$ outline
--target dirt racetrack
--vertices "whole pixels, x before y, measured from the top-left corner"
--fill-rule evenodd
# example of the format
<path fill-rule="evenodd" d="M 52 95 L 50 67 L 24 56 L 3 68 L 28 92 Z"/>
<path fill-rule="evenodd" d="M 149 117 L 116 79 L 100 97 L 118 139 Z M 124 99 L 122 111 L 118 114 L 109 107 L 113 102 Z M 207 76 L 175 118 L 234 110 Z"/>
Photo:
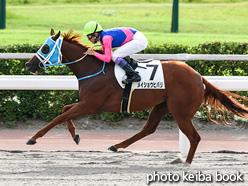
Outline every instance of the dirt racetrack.
<path fill-rule="evenodd" d="M 95 123 L 89 122 L 87 127 L 79 127 L 78 132 L 82 138 L 79 146 L 73 142 L 67 129 L 61 126 L 51 131 L 42 138 L 38 140 L 36 145 L 32 146 L 26 146 L 26 141 L 42 127 L 45 123 L 32 123 L 26 126 L 20 125 L 14 130 L 7 129 L 1 126 L 0 135 L 0 186 L 11 185 L 21 186 L 24 185 L 47 185 L 67 185 L 94 186 L 103 185 L 110 186 L 114 185 L 118 186 L 161 185 L 171 184 L 174 185 L 218 185 L 227 185 L 246 186 L 248 182 L 248 131 L 246 125 L 238 128 L 230 128 L 223 126 L 195 123 L 202 138 L 193 161 L 191 165 L 184 164 L 185 156 L 178 153 L 178 131 L 175 124 L 169 124 L 165 129 L 163 124 L 159 131 L 143 139 L 127 148 L 115 153 L 106 151 L 108 147 L 136 133 L 142 126 L 136 126 L 136 122 L 127 121 L 131 126 L 124 126 L 116 127 L 111 124 L 107 126 L 103 123 L 104 128 L 90 129 Z M 134 128 L 134 130 L 122 130 L 127 129 Z"/>
<path fill-rule="evenodd" d="M 114 185 L 129 186 L 133 185 L 137 186 L 142 185 L 165 185 L 170 183 L 174 183 L 173 185 L 241 185 L 247 185 L 248 173 L 248 153 L 239 154 L 227 153 L 197 153 L 192 165 L 187 165 L 180 163 L 177 152 L 139 152 L 139 153 L 124 151 L 117 153 L 92 151 L 92 152 L 81 151 L 74 152 L 70 151 L 50 152 L 35 151 L 31 152 L 17 151 L 0 151 L 0 185 L 73 185 L 80 185 L 84 186 L 103 185 L 109 186 Z"/>

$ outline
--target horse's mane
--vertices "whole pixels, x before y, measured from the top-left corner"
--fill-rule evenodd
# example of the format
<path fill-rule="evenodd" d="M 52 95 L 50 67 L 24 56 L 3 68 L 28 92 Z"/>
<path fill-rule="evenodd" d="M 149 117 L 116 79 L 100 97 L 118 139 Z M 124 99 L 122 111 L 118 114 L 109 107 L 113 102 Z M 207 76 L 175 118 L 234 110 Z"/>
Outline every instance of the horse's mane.
<path fill-rule="evenodd" d="M 81 45 L 85 48 L 89 48 L 92 46 L 85 45 L 82 40 L 80 40 L 82 36 L 80 33 L 72 33 L 75 31 L 72 29 L 67 33 L 62 34 L 63 38 L 63 40 L 67 41 L 68 42 L 77 44 Z M 97 52 L 102 53 L 104 52 L 101 50 L 96 50 Z"/>
<path fill-rule="evenodd" d="M 83 43 L 84 42 L 80 40 L 82 36 L 80 33 L 72 33 L 75 31 L 72 29 L 67 33 L 62 34 L 63 38 L 63 40 L 67 41 L 71 43 L 79 44 L 87 48 L 88 48 L 90 47 L 86 45 Z"/>

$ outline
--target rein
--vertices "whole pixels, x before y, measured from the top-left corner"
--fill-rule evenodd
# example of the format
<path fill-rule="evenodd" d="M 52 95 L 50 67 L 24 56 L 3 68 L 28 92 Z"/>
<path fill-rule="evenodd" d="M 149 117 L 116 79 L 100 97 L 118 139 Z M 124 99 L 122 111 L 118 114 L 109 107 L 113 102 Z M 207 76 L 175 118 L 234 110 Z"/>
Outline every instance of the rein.
<path fill-rule="evenodd" d="M 72 64 L 76 63 L 84 59 L 87 55 L 86 53 L 84 56 L 79 59 L 75 61 L 64 63 L 59 62 L 54 64 L 45 64 L 46 67 L 53 66 L 60 66 Z"/>
<path fill-rule="evenodd" d="M 68 65 L 76 63 L 84 59 L 87 55 L 86 53 L 85 55 L 80 58 L 74 61 L 69 62 L 65 63 L 62 63 L 62 55 L 61 48 L 63 39 L 61 38 L 60 38 L 55 41 L 51 38 L 54 36 L 52 36 L 47 39 L 47 40 L 39 50 L 36 54 L 36 56 L 40 61 L 40 62 L 39 66 L 42 68 L 41 64 L 43 65 L 43 69 L 46 70 L 46 67 L 53 66 L 57 66 Z M 104 70 L 105 68 L 106 63 L 104 60 L 102 70 L 94 74 L 83 77 L 77 79 L 78 81 L 90 78 L 98 75 L 102 73 L 105 74 Z M 47 55 L 43 53 L 42 52 L 42 47 L 46 44 L 50 47 L 52 47 L 52 50 Z M 103 46 L 101 45 L 95 45 L 90 48 L 93 48 L 97 46 Z M 47 64 L 48 63 L 50 64 Z"/>

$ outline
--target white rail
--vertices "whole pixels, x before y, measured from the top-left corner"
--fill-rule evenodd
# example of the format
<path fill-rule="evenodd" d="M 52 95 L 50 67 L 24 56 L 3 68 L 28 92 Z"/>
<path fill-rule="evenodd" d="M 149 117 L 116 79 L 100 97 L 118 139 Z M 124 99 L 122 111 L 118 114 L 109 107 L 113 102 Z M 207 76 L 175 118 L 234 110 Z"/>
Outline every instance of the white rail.
<path fill-rule="evenodd" d="M 248 61 L 248 55 L 229 55 L 211 54 L 136 54 L 131 56 L 132 57 L 136 59 L 148 59 L 167 60 L 172 60 L 189 61 L 205 60 L 208 61 Z"/>
<path fill-rule="evenodd" d="M 148 59 L 167 60 L 173 60 L 192 61 L 197 60 L 216 61 L 224 61 L 222 60 L 229 61 L 248 61 L 248 55 L 230 55 L 212 54 L 135 54 L 130 56 L 136 59 Z M 29 59 L 33 57 L 34 55 L 34 53 L 0 53 L 0 59 Z"/>
<path fill-rule="evenodd" d="M 75 76 L 69 76 L 63 75 L 59 76 L 39 75 L 1 75 L 0 78 L 0 90 L 78 90 L 78 82 Z M 234 91 L 248 91 L 248 77 L 244 76 L 204 76 L 207 80 L 216 86 L 223 90 Z"/>
<path fill-rule="evenodd" d="M 78 90 L 78 82 L 75 76 L 64 76 L 66 75 L 60 76 L 39 75 L 4 75 L 0 76 L 0 90 Z"/>

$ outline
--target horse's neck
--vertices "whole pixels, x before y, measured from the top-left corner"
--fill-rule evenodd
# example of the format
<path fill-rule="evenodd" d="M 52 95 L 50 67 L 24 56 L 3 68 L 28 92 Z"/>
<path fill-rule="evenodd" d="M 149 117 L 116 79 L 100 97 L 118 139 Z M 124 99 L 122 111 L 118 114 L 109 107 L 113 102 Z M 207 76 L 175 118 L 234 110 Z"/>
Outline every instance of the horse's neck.
<path fill-rule="evenodd" d="M 91 75 L 96 73 L 101 70 L 102 66 L 102 63 L 99 62 L 101 61 L 92 56 L 87 56 L 79 62 L 69 65 L 68 66 L 77 78 L 79 78 Z M 62 51 L 65 61 L 66 59 L 65 63 L 68 62 L 75 61 L 79 59 L 86 54 L 83 53 L 88 49 L 84 47 L 83 46 L 66 42 L 66 44 L 64 41 L 65 45 L 62 49 Z"/>

